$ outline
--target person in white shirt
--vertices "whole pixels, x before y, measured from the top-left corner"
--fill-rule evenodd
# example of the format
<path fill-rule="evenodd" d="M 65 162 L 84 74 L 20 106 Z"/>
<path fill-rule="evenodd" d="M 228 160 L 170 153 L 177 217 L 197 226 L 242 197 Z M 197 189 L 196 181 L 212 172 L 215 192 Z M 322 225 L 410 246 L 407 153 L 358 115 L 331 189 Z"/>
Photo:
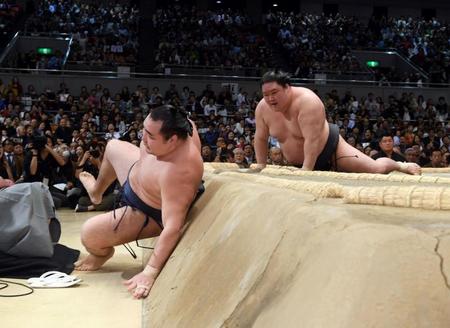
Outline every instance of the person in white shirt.
<path fill-rule="evenodd" d="M 256 121 L 255 116 L 253 111 L 252 110 L 249 114 L 249 115 L 250 116 L 245 119 L 245 123 L 252 126 L 253 127 L 255 127 L 256 123 Z"/>
<path fill-rule="evenodd" d="M 217 114 L 217 107 L 215 103 L 213 98 L 210 98 L 207 105 L 205 105 L 204 110 L 204 114 L 205 116 L 209 116 L 212 111 L 216 116 Z"/>
<path fill-rule="evenodd" d="M 105 135 L 105 139 L 107 140 L 116 139 L 120 139 L 121 135 L 116 129 L 114 125 L 115 124 L 110 123 L 109 125 L 108 123 L 108 131 Z"/>

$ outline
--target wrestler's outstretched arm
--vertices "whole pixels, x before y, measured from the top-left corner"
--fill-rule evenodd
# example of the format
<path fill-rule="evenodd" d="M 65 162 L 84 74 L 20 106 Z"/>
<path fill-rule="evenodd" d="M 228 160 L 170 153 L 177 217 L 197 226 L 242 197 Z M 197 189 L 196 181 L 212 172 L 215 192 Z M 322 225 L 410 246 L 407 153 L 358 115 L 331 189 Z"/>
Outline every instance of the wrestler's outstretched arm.
<path fill-rule="evenodd" d="M 139 299 L 147 297 L 157 277 L 176 246 L 181 236 L 185 220 L 189 207 L 195 196 L 198 188 L 199 181 L 195 181 L 186 174 L 174 174 L 167 178 L 161 177 L 162 216 L 164 228 L 159 237 L 152 254 L 148 262 L 143 271 L 124 283 L 135 298 Z M 140 286 L 142 288 L 135 288 Z"/>
<path fill-rule="evenodd" d="M 318 157 L 323 149 L 320 148 L 320 134 L 322 133 L 325 122 L 325 113 L 323 104 L 320 99 L 311 97 L 310 99 L 302 101 L 301 108 L 298 118 L 299 126 L 304 138 L 304 158 L 302 168 L 302 170 L 312 171 L 313 170 Z"/>
<path fill-rule="evenodd" d="M 264 168 L 267 163 L 268 151 L 268 147 L 269 129 L 266 123 L 263 118 L 262 111 L 264 110 L 264 106 L 267 106 L 263 98 L 259 103 L 256 109 L 255 116 L 256 121 L 255 144 L 255 150 L 257 163 L 259 168 Z"/>

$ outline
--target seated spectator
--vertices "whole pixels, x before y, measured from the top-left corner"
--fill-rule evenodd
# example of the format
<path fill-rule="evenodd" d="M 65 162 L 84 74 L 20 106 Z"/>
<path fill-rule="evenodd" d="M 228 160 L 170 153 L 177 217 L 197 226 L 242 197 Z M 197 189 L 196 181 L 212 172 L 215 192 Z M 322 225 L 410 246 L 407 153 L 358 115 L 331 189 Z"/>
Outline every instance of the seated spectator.
<path fill-rule="evenodd" d="M 20 176 L 21 172 L 19 172 L 19 161 L 17 157 L 14 153 L 14 143 L 12 139 L 5 139 L 2 144 L 2 149 L 0 152 L 0 160 L 2 168 L 0 174 L 2 177 L 11 179 L 15 182 Z M 7 171 L 7 175 L 5 175 L 6 173 Z"/>
<path fill-rule="evenodd" d="M 250 165 L 257 162 L 256 161 L 253 146 L 250 144 L 245 144 L 244 149 L 244 154 L 246 162 Z"/>
<path fill-rule="evenodd" d="M 15 181 L 12 172 L 9 162 L 9 161 L 5 155 L 4 148 L 2 144 L 0 144 L 0 176 L 1 178 L 9 180 L 13 182 Z"/>
<path fill-rule="evenodd" d="M 442 152 L 438 149 L 436 149 L 432 151 L 430 157 L 430 162 L 423 167 L 440 168 L 445 167 L 444 160 Z"/>
<path fill-rule="evenodd" d="M 279 147 L 271 147 L 269 151 L 269 159 L 268 163 L 272 165 L 277 165 L 281 166 L 286 165 L 286 163 L 281 150 Z"/>
<path fill-rule="evenodd" d="M 381 138 L 379 142 L 380 151 L 375 155 L 371 158 L 376 159 L 384 157 L 390 158 L 395 161 L 404 162 L 407 160 L 399 153 L 394 151 L 394 143 L 392 135 L 388 134 L 384 134 Z"/>
<path fill-rule="evenodd" d="M 217 107 L 213 98 L 209 98 L 207 103 L 204 107 L 204 114 L 205 116 L 209 116 L 212 112 L 215 115 L 217 115 L 218 111 Z"/>
<path fill-rule="evenodd" d="M 113 123 L 110 123 L 109 122 L 107 130 L 108 129 L 105 135 L 105 139 L 107 140 L 116 139 L 120 139 L 121 137 L 121 136 L 120 132 L 116 131 L 116 128 Z"/>
<path fill-rule="evenodd" d="M 54 183 L 54 173 L 57 168 L 66 164 L 64 158 L 53 149 L 52 142 L 50 137 L 34 137 L 31 146 L 27 152 L 24 159 L 24 182 L 45 182 L 43 183 L 51 187 Z M 55 205 L 58 208 L 65 204 L 65 200 L 60 195 L 52 190 L 52 194 Z"/>
<path fill-rule="evenodd" d="M 22 177 L 23 180 L 23 172 L 24 154 L 24 150 L 22 145 L 19 140 L 16 140 L 16 142 L 14 146 L 14 151 L 15 165 L 14 167 L 16 171 L 16 178 L 17 176 L 16 182 L 19 182 Z"/>
<path fill-rule="evenodd" d="M 62 145 L 55 146 L 54 149 L 64 160 L 64 164 L 59 166 L 53 172 L 52 179 L 52 185 L 49 186 L 49 190 L 50 190 L 53 196 L 59 198 L 63 204 L 75 209 L 76 202 L 77 202 L 81 192 L 81 189 L 75 187 L 75 169 L 73 160 L 74 156 L 71 154 L 69 146 L 65 144 L 60 144 Z"/>
<path fill-rule="evenodd" d="M 369 157 L 373 157 L 372 158 L 377 155 L 379 151 L 375 149 L 372 149 L 369 153 Z"/>
<path fill-rule="evenodd" d="M 414 163 L 419 164 L 419 155 L 415 149 L 413 148 L 407 148 L 405 151 L 405 158 L 407 162 L 411 162 Z"/>
<path fill-rule="evenodd" d="M 204 134 L 203 136 L 204 140 L 208 145 L 213 146 L 215 145 L 218 139 L 219 135 L 219 134 L 214 124 L 213 123 L 209 123 L 211 124 L 208 124 L 208 129 Z"/>
<path fill-rule="evenodd" d="M 240 169 L 241 168 L 248 168 L 249 166 L 245 158 L 245 154 L 243 150 L 240 148 L 236 148 L 233 150 L 234 158 L 234 163 L 238 165 Z"/>
<path fill-rule="evenodd" d="M 370 157 L 370 152 L 371 154 L 372 148 L 369 146 L 365 146 L 367 147 L 363 147 L 363 151 L 366 155 Z"/>
<path fill-rule="evenodd" d="M 212 150 L 210 145 L 206 144 L 208 145 L 203 145 L 202 148 L 201 152 L 202 158 L 204 162 L 213 162 L 215 157 L 215 156 Z"/>
<path fill-rule="evenodd" d="M 59 123 L 55 132 L 56 141 L 60 144 L 61 143 L 70 144 L 72 137 L 73 128 L 71 127 L 70 120 L 67 119 L 63 117 L 59 121 Z"/>
<path fill-rule="evenodd" d="M 256 126 L 256 120 L 255 116 L 254 111 L 250 111 L 249 114 L 249 115 L 245 120 L 245 125 L 249 125 L 251 128 L 255 128 Z"/>
<path fill-rule="evenodd" d="M 444 167 L 450 167 L 450 152 L 449 154 L 448 152 L 444 154 L 443 163 L 444 163 Z"/>

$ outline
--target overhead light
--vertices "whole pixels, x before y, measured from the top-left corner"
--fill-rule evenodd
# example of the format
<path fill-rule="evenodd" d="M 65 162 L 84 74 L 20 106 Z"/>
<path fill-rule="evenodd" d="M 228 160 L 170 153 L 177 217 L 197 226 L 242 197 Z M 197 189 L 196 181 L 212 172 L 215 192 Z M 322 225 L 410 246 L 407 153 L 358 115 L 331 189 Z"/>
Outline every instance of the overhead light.
<path fill-rule="evenodd" d="M 278 5 L 279 4 L 275 3 L 274 2 L 273 7 L 278 7 Z"/>
<path fill-rule="evenodd" d="M 221 4 L 223 2 L 219 0 L 216 1 L 217 4 Z"/>

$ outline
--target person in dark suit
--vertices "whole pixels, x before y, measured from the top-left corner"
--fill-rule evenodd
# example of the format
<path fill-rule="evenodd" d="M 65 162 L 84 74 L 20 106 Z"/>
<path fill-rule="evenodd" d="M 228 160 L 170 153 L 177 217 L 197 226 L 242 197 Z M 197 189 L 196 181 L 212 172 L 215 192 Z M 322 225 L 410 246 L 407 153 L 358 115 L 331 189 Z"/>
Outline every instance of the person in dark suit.
<path fill-rule="evenodd" d="M 380 139 L 379 143 L 380 151 L 376 154 L 371 157 L 376 160 L 376 159 L 380 158 L 385 157 L 389 158 L 397 162 L 406 162 L 406 158 L 402 155 L 394 151 L 394 143 L 392 135 L 388 134 L 384 134 Z"/>

